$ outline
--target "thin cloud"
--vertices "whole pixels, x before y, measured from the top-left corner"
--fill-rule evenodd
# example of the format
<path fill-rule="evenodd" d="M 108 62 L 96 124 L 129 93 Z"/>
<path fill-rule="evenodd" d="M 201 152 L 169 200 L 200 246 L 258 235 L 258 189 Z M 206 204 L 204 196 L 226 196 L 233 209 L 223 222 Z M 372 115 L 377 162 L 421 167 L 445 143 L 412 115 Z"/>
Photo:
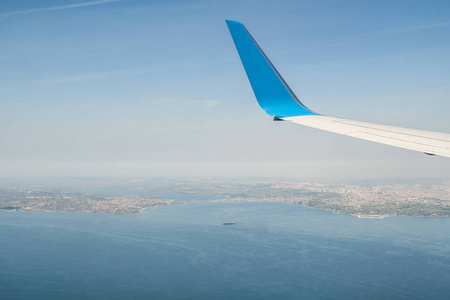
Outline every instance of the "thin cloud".
<path fill-rule="evenodd" d="M 214 99 L 210 100 L 205 101 L 205 108 L 211 108 L 218 105 L 219 103 L 219 101 Z"/>
<path fill-rule="evenodd" d="M 99 1 L 94 1 L 82 3 L 73 4 L 60 6 L 50 7 L 41 8 L 33 9 L 18 11 L 7 13 L 0 15 L 1 20 L 2 19 L 12 16 L 17 15 L 27 14 L 39 12 L 48 11 L 63 10 L 76 8 L 90 6 L 120 2 L 125 1 L 123 0 L 97 0 Z"/>
<path fill-rule="evenodd" d="M 186 69 L 195 69 L 207 66 L 224 64 L 229 62 L 231 60 L 225 59 L 223 60 L 219 60 L 200 63 L 194 63 L 174 62 L 158 64 L 139 68 L 135 68 L 118 70 L 113 70 L 100 72 L 96 72 L 52 78 L 39 78 L 26 80 L 8 81 L 0 82 L 0 85 L 5 84 L 11 85 L 12 83 L 21 84 L 21 85 L 25 84 L 66 84 L 95 81 L 108 80 L 125 77 L 139 76 L 148 74 L 170 72 Z M 210 103 L 209 107 L 215 106 L 215 103 Z"/>
<path fill-rule="evenodd" d="M 431 24 L 426 25 L 409 27 L 403 28 L 397 28 L 384 30 L 365 33 L 350 36 L 341 38 L 334 40 L 334 43 L 338 44 L 351 43 L 357 42 L 362 38 L 381 38 L 398 34 L 405 32 L 418 31 L 423 30 L 440 27 L 449 26 L 450 22 L 445 22 L 441 23 Z"/>
<path fill-rule="evenodd" d="M 420 26 L 418 26 L 413 27 L 398 29 L 394 31 L 410 31 L 426 29 L 438 27 L 449 26 L 450 24 L 450 22 L 444 22 L 440 23 L 426 25 Z"/>
<path fill-rule="evenodd" d="M 341 39 L 351 39 L 365 37 L 381 37 L 388 36 L 396 34 L 403 32 L 416 31 L 433 28 L 448 26 L 450 25 L 450 22 L 441 22 L 443 23 L 438 23 L 419 26 L 408 27 L 404 28 L 397 28 L 385 30 L 366 33 L 364 33 L 347 37 Z"/>
<path fill-rule="evenodd" d="M 201 100 L 190 100 L 188 99 L 185 98 L 181 99 L 154 99 L 147 101 L 153 105 L 157 105 L 161 107 L 174 106 L 178 106 L 182 105 L 191 107 L 195 106 L 196 107 L 202 107 L 208 109 L 216 106 L 220 104 L 220 101 L 215 99 Z"/>
<path fill-rule="evenodd" d="M 450 22 L 443 22 L 439 23 L 425 25 L 400 28 L 396 28 L 384 30 L 362 33 L 354 35 L 333 39 L 326 43 L 318 44 L 311 44 L 303 46 L 301 49 L 290 50 L 277 52 L 276 55 L 281 54 L 295 52 L 305 49 L 311 49 L 327 47 L 331 46 L 344 45 L 352 44 L 360 42 L 364 39 L 377 39 L 395 35 L 407 32 L 417 31 L 424 30 L 441 27 L 450 26 Z"/>
<path fill-rule="evenodd" d="M 178 71 L 184 69 L 197 69 L 205 66 L 218 65 L 229 63 L 232 59 L 223 59 L 221 60 L 211 61 L 200 63 L 194 63 L 174 62 L 158 64 L 139 68 L 126 69 L 105 71 L 95 72 L 73 75 L 50 78 L 33 78 L 21 80 L 6 80 L 4 81 L 0 80 L 0 86 L 24 86 L 40 84 L 67 84 L 108 80 L 126 77 L 139 76 L 149 74 Z M 215 103 L 209 103 L 209 107 L 212 107 L 216 105 Z"/>

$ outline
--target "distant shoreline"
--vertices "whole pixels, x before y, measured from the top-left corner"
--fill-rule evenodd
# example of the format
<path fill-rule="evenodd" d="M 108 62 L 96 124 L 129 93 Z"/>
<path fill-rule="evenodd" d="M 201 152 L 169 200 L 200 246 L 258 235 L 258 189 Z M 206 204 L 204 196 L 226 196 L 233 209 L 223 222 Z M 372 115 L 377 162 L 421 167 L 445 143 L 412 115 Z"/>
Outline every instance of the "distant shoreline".
<path fill-rule="evenodd" d="M 138 214 L 143 212 L 148 209 L 157 208 L 161 205 L 163 206 L 168 205 L 188 204 L 203 203 L 283 203 L 301 206 L 307 208 L 317 210 L 329 211 L 337 215 L 343 215 L 352 216 L 356 217 L 360 219 L 382 219 L 390 217 L 418 217 L 435 218 L 450 217 L 450 216 L 435 216 L 401 215 L 362 215 L 350 213 L 343 213 L 324 208 L 311 207 L 303 205 L 289 201 L 263 201 L 254 199 L 250 200 L 243 199 L 235 200 L 227 198 L 229 199 L 224 199 L 208 200 L 204 201 L 200 200 L 184 201 L 178 201 L 175 203 L 158 203 L 157 205 L 146 207 L 140 208 L 139 210 L 131 212 L 106 212 L 88 211 L 66 210 L 34 210 L 30 209 L 18 210 L 12 210 L 0 208 L 0 211 L 11 212 L 11 213 L 20 212 L 34 212 L 57 213 L 81 213 L 104 214 L 118 214 L 127 215 Z"/>
<path fill-rule="evenodd" d="M 146 208 L 183 203 L 206 202 L 278 202 L 294 204 L 309 208 L 327 210 L 337 214 L 352 215 L 362 219 L 379 219 L 394 216 L 433 217 L 450 217 L 450 181 L 428 184 L 386 184 L 362 185 L 339 183 L 327 183 L 262 180 L 188 180 L 171 179 L 162 181 L 146 180 L 135 181 L 121 180 L 94 179 L 88 182 L 73 182 L 64 186 L 34 187 L 10 186 L 0 187 L 0 209 L 8 212 L 21 211 L 72 212 L 129 214 L 142 212 Z"/>

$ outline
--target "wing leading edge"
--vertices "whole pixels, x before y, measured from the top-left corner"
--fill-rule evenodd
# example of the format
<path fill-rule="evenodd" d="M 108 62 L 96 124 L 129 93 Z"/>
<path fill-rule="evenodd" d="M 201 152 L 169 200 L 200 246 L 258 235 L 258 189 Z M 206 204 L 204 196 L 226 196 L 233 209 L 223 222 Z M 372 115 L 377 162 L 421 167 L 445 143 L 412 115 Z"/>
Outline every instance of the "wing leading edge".
<path fill-rule="evenodd" d="M 289 87 L 259 46 L 241 22 L 226 20 L 227 24 L 251 85 L 258 102 L 264 111 L 276 120 L 282 120 L 340 134 L 411 150 L 423 152 L 427 154 L 450 157 L 450 134 L 427 131 L 391 126 L 355 121 L 340 118 L 325 116 L 315 113 L 302 104 Z"/>

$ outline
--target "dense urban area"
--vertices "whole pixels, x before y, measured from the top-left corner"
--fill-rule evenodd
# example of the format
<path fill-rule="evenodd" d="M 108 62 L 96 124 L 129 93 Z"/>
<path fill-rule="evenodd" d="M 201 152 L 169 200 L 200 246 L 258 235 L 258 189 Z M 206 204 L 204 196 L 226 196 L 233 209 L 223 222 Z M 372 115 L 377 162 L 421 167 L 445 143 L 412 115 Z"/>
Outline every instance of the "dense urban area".
<path fill-rule="evenodd" d="M 143 209 L 157 206 L 202 201 L 216 202 L 220 201 L 237 202 L 286 202 L 312 208 L 330 210 L 338 214 L 350 214 L 362 217 L 411 216 L 436 217 L 450 217 L 450 181 L 439 180 L 417 183 L 408 182 L 404 183 L 387 182 L 372 184 L 363 183 L 309 182 L 287 179 L 176 179 L 66 179 L 53 182 L 2 182 L 0 186 L 0 209 L 10 211 L 32 211 L 118 213 L 124 214 L 141 212 Z"/>

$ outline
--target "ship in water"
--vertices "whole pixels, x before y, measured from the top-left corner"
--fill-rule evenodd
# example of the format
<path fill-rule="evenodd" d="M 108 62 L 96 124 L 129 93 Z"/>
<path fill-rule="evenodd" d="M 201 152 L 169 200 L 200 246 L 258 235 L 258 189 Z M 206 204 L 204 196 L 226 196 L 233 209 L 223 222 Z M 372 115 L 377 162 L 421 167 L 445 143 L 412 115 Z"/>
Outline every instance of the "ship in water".
<path fill-rule="evenodd" d="M 358 218 L 376 219 L 381 219 L 385 217 L 386 216 L 380 215 L 357 215 Z"/>
<path fill-rule="evenodd" d="M 227 222 L 223 223 L 223 225 L 233 225 L 236 223 L 234 222 Z"/>

